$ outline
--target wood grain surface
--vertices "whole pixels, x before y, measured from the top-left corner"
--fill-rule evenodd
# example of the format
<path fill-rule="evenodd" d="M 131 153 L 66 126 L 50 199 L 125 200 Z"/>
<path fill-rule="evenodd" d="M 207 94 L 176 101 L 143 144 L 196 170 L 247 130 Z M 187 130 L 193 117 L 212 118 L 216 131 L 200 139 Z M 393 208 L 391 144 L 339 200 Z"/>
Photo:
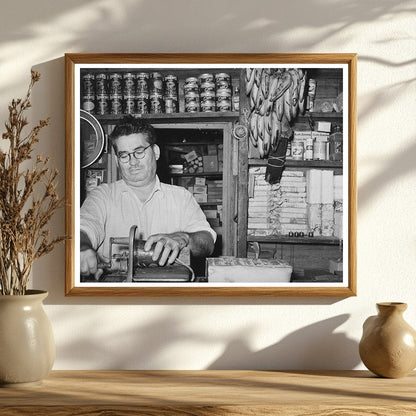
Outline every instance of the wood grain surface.
<path fill-rule="evenodd" d="M 37 387 L 0 389 L 0 415 L 163 415 L 242 415 L 246 416 L 273 415 L 297 416 L 322 415 L 343 415 L 347 416 L 369 415 L 404 416 L 416 414 L 416 372 L 403 379 L 389 379 L 379 378 L 366 371 L 232 371 L 55 371 Z"/>

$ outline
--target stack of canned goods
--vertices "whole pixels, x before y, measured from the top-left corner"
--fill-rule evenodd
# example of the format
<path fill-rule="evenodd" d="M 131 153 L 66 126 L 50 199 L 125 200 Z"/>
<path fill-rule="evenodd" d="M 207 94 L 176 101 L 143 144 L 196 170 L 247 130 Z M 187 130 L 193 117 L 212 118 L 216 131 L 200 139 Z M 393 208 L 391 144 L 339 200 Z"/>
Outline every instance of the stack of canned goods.
<path fill-rule="evenodd" d="M 185 80 L 184 88 L 185 108 L 185 112 L 196 112 L 200 111 L 205 112 L 211 112 L 218 111 L 220 112 L 231 111 L 232 107 L 232 86 L 230 74 L 222 73 L 215 74 L 209 73 L 203 73 L 198 78 L 194 77 L 190 77 Z"/>
<path fill-rule="evenodd" d="M 216 103 L 217 111 L 222 112 L 231 111 L 232 87 L 231 78 L 228 74 L 224 73 L 220 73 L 215 75 L 216 90 Z"/>
<path fill-rule="evenodd" d="M 98 72 L 86 72 L 82 73 L 81 107 L 85 110 L 98 115 L 144 114 L 177 113 L 179 109 L 178 76 L 171 74 L 163 75 L 159 72 L 135 72 L 131 71 L 125 72 Z M 214 74 L 210 73 L 205 73 L 200 75 L 186 78 L 184 85 L 184 106 L 185 112 L 212 112 L 216 111 L 223 112 L 233 110 L 231 77 L 225 73 Z"/>
<path fill-rule="evenodd" d="M 116 108 L 122 108 L 122 112 L 126 114 L 135 114 L 135 106 L 136 84 L 136 75 L 132 72 L 126 72 L 122 74 L 123 86 L 123 93 L 122 98 L 123 102 L 121 107 Z M 111 112 L 111 114 L 118 114 L 115 112 Z"/>
<path fill-rule="evenodd" d="M 215 88 L 216 90 L 214 74 L 207 73 L 199 76 L 200 93 L 201 109 L 202 112 L 212 112 L 216 111 L 215 96 L 216 98 Z"/>
<path fill-rule="evenodd" d="M 82 93 L 81 102 L 81 107 L 86 111 L 93 113 L 95 109 L 95 77 L 93 73 L 86 73 L 82 75 L 81 95 Z"/>
<path fill-rule="evenodd" d="M 146 72 L 141 72 L 136 75 L 136 99 L 137 103 L 136 110 L 137 114 L 145 114 L 149 113 L 149 104 L 148 106 L 149 98 L 149 76 Z"/>
<path fill-rule="evenodd" d="M 185 79 L 184 90 L 184 102 L 185 112 L 189 112 L 191 113 L 200 111 L 200 101 L 199 88 L 198 79 L 195 77 L 190 77 Z"/>
<path fill-rule="evenodd" d="M 96 102 L 96 106 L 95 113 L 101 115 L 108 114 L 109 110 L 109 105 L 108 84 L 107 73 L 97 73 L 95 76 L 95 86 Z"/>
<path fill-rule="evenodd" d="M 123 113 L 123 77 L 121 73 L 110 73 L 109 76 L 109 87 L 110 109 L 109 113 L 117 115 Z"/>
<path fill-rule="evenodd" d="M 150 113 L 155 114 L 159 114 L 164 112 L 164 108 L 163 85 L 163 78 L 161 73 L 157 72 L 151 72 L 149 79 L 149 86 L 150 108 Z"/>
<path fill-rule="evenodd" d="M 176 75 L 169 74 L 164 77 L 164 81 L 165 89 L 164 93 L 165 113 L 177 113 L 179 109 L 178 104 L 178 80 Z"/>

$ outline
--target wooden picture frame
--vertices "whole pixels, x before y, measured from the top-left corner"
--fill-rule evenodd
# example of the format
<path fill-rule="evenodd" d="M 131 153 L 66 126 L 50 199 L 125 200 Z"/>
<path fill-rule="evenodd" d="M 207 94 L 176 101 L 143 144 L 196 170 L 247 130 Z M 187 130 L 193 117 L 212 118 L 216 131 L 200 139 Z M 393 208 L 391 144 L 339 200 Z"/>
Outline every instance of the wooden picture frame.
<path fill-rule="evenodd" d="M 65 292 L 67 296 L 318 296 L 346 297 L 356 296 L 356 54 L 106 54 L 71 54 L 65 54 L 66 122 L 66 234 L 72 237 L 66 241 L 66 275 Z M 199 281 L 174 283 L 133 281 L 129 283 L 84 281 L 80 278 L 79 259 L 79 213 L 81 202 L 80 185 L 85 169 L 81 169 L 81 163 L 91 168 L 83 187 L 117 179 L 116 171 L 97 168 L 94 164 L 104 163 L 106 167 L 115 166 L 111 154 L 111 149 L 106 140 L 110 132 L 107 128 L 118 116 L 108 116 L 105 122 L 100 121 L 104 131 L 104 142 L 93 139 L 88 159 L 81 159 L 81 140 L 84 154 L 86 145 L 81 130 L 90 129 L 88 137 L 99 137 L 99 128 L 89 115 L 81 117 L 81 110 L 91 110 L 87 95 L 81 96 L 81 76 L 90 70 L 96 75 L 99 71 L 109 74 L 115 72 L 157 72 L 178 74 L 179 112 L 135 115 L 149 120 L 160 134 L 168 134 L 171 129 L 178 129 L 186 135 L 187 129 L 221 132 L 224 147 L 217 147 L 223 154 L 223 172 L 222 177 L 223 193 L 221 211 L 223 242 L 221 254 L 239 258 L 252 257 L 260 249 L 271 247 L 275 250 L 273 256 L 290 257 L 294 276 L 297 264 L 307 261 L 308 255 L 321 265 L 329 261 L 326 256 L 332 258 L 334 282 L 324 274 L 310 277 L 308 268 L 300 269 L 301 280 L 285 282 L 256 282 L 260 269 L 256 267 L 259 263 L 253 260 L 253 280 L 248 282 L 222 282 Z M 264 129 L 258 142 L 250 127 L 254 93 L 249 93 L 249 75 L 280 76 L 290 69 L 294 80 L 293 70 L 299 74 L 336 74 L 339 86 L 319 81 L 314 91 L 309 76 L 304 94 L 300 96 L 307 110 L 301 119 L 304 125 L 309 124 L 311 136 L 319 129 L 313 143 L 329 140 L 322 131 L 339 121 L 343 126 L 343 153 L 341 161 L 331 163 L 325 160 L 308 160 L 300 170 L 332 171 L 341 174 L 343 210 L 338 218 L 341 237 L 337 238 L 295 232 L 258 236 L 249 234 L 251 203 L 249 196 L 255 175 L 269 169 L 271 157 L 263 159 L 256 157 L 256 151 L 268 149 L 264 144 Z M 184 78 L 192 75 L 197 77 L 208 70 L 214 73 L 232 72 L 233 84 L 229 87 L 239 87 L 239 111 L 184 112 L 183 91 Z M 290 152 L 283 157 L 288 173 L 297 163 L 289 160 Z M 322 84 L 332 95 L 329 100 L 318 96 Z M 299 102 L 290 127 L 297 124 Z M 271 85 L 257 85 L 265 90 L 266 98 Z M 100 103 L 99 111 L 111 112 L 101 108 L 114 102 Z M 280 229 L 289 230 L 281 218 Z M 107 157 L 94 156 L 94 151 L 101 155 L 101 148 Z M 294 223 L 304 224 L 304 215 Z M 321 111 L 309 111 L 319 104 Z M 89 123 L 89 127 L 81 128 L 81 122 Z M 319 254 L 309 254 L 319 249 Z M 338 253 L 338 259 L 334 259 L 334 253 Z M 305 174 L 309 180 L 312 173 Z"/>

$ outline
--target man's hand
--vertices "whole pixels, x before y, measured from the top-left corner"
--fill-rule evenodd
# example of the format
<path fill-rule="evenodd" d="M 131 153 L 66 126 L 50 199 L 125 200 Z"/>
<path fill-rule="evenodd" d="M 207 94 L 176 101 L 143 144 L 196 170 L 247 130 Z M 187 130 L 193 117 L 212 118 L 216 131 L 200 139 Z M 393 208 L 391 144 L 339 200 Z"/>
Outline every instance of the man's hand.
<path fill-rule="evenodd" d="M 95 279 L 98 280 L 103 273 L 103 270 L 97 268 L 98 263 L 97 254 L 93 249 L 89 248 L 80 252 L 80 269 L 81 275 L 86 276 L 93 274 Z"/>
<path fill-rule="evenodd" d="M 157 261 L 160 266 L 164 266 L 166 264 L 173 264 L 178 256 L 181 250 L 189 244 L 190 237 L 187 233 L 181 232 L 169 234 L 156 234 L 149 237 L 146 242 L 144 248 L 145 251 L 149 251 L 152 247 L 152 245 L 156 243 L 152 257 L 153 261 Z"/>

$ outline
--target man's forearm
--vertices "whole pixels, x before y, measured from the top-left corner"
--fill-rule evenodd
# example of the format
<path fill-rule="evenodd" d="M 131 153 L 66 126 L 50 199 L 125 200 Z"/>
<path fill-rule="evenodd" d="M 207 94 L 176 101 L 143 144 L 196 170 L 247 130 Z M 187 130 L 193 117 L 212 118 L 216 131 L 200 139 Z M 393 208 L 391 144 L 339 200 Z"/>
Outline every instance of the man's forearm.
<path fill-rule="evenodd" d="M 88 236 L 85 232 L 81 231 L 80 232 L 80 251 L 84 251 L 88 249 L 92 249 L 92 244 Z"/>
<path fill-rule="evenodd" d="M 192 233 L 187 233 L 189 237 L 189 241 L 188 245 L 192 255 L 196 257 L 204 257 L 208 256 L 213 253 L 214 247 L 214 240 L 211 234 L 207 231 L 200 231 Z"/>

